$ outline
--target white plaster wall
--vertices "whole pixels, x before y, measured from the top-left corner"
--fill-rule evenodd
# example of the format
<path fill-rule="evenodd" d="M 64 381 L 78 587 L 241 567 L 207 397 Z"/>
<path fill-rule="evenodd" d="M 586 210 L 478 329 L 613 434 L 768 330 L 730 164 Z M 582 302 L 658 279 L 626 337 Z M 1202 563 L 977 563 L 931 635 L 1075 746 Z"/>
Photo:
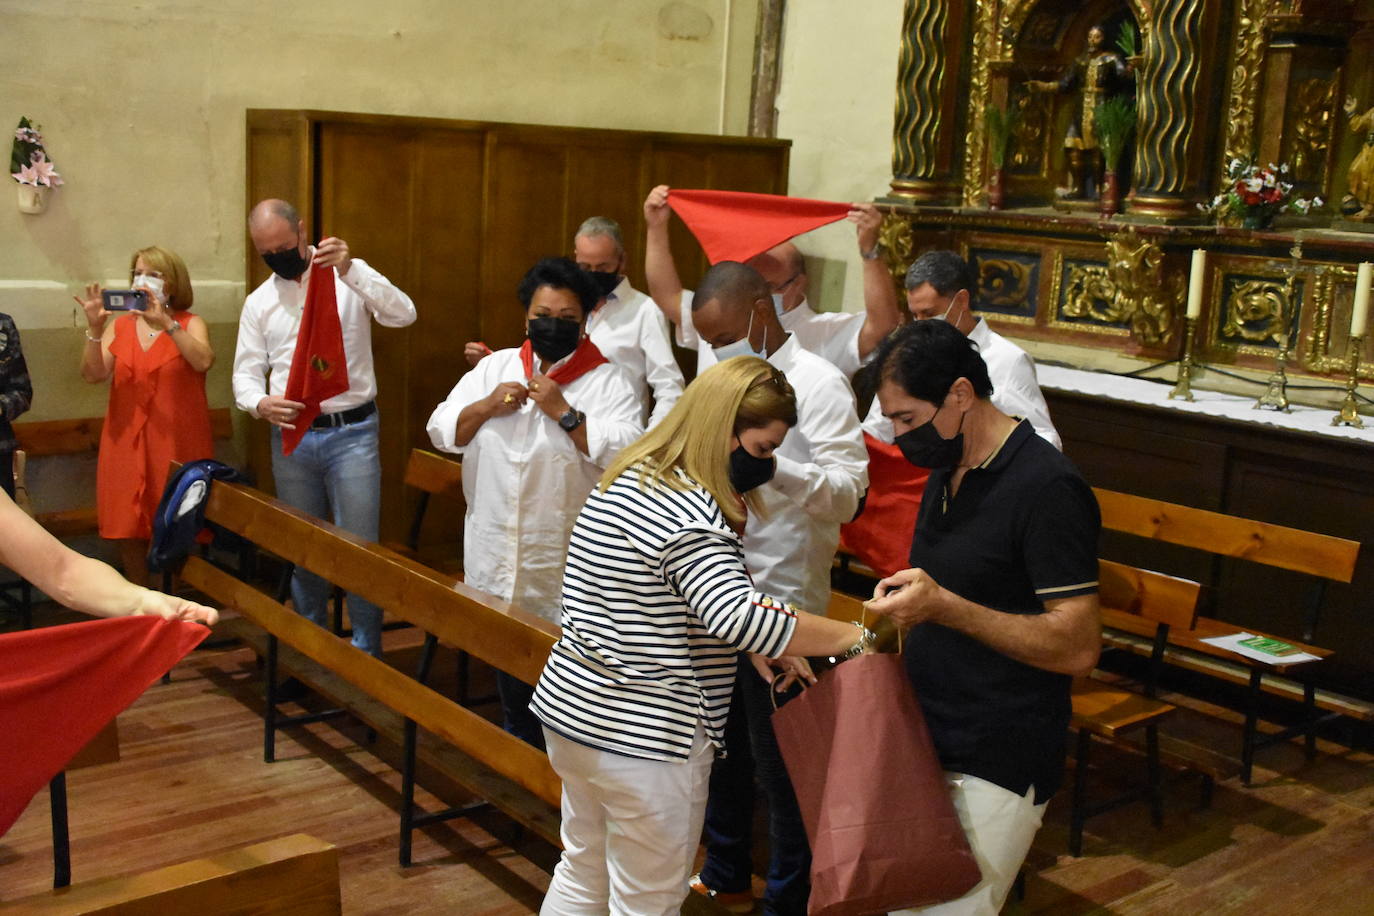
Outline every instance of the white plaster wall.
<path fill-rule="evenodd" d="M 86 385 L 76 376 L 82 333 L 73 324 L 71 295 L 92 279 L 117 285 L 125 281 L 131 251 L 153 243 L 174 249 L 187 261 L 196 289 L 196 311 L 208 319 L 220 360 L 210 376 L 212 404 L 230 404 L 228 377 L 242 287 L 244 195 L 244 111 L 248 108 L 308 108 L 581 126 L 714 133 L 745 133 L 757 0 L 337 0 L 319 4 L 252 0 L 0 0 L 0 144 L 23 114 L 42 124 L 50 155 L 67 181 L 43 216 L 21 216 L 9 191 L 0 196 L 0 307 L 19 323 L 37 391 L 31 419 L 100 415 L 104 409 L 105 389 Z"/>
<path fill-rule="evenodd" d="M 792 139 L 789 192 L 793 196 L 842 201 L 869 200 L 886 194 L 891 177 L 891 143 L 903 0 L 787 0 L 778 106 L 778 136 Z M 812 232 L 797 242 L 808 255 L 813 303 L 827 310 L 862 310 L 862 282 L 852 224 L 844 222 Z"/>

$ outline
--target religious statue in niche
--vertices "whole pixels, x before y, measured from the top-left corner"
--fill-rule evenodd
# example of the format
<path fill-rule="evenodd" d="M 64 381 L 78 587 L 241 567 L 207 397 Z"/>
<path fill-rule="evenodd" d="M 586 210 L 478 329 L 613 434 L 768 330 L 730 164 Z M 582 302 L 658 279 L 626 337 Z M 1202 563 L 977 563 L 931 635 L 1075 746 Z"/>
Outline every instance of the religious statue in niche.
<path fill-rule="evenodd" d="M 1094 115 L 1101 103 L 1127 93 L 1133 88 L 1133 68 L 1131 62 L 1116 50 L 1107 46 L 1105 28 L 1096 24 L 1088 32 L 1086 49 L 1064 72 L 1058 80 L 1029 80 L 1026 85 L 1032 92 L 1069 94 L 1078 93 L 1077 103 L 1064 140 L 1066 159 L 1067 184 L 1056 191 L 1059 197 L 1071 200 L 1089 200 L 1099 195 L 1104 167 L 1103 153 Z"/>
<path fill-rule="evenodd" d="M 1362 144 L 1348 171 L 1348 186 L 1349 192 L 1344 209 L 1353 210 L 1356 204 L 1360 207 L 1347 218 L 1362 221 L 1374 220 L 1374 107 L 1361 114 L 1356 114 L 1357 105 L 1353 96 L 1346 99 L 1343 108 L 1350 120 L 1351 131 L 1363 134 Z"/>

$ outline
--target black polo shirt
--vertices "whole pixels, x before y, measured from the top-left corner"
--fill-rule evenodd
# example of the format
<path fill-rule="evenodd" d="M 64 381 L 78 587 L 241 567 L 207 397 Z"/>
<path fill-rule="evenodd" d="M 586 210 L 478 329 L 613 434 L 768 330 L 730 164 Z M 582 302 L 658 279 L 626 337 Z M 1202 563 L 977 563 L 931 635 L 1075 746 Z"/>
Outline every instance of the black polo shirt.
<path fill-rule="evenodd" d="M 968 469 L 953 500 L 947 495 L 952 468 L 932 471 L 919 512 L 910 558 L 912 568 L 923 568 L 943 587 L 975 603 L 1011 614 L 1042 614 L 1044 601 L 1097 592 L 1100 516 L 1095 497 L 1073 464 L 1022 420 L 1001 447 L 980 466 Z M 1021 663 L 958 631 L 932 622 L 914 626 L 904 646 L 906 664 L 944 769 L 982 778 L 1021 795 L 1034 785 L 1036 803 L 1046 801 L 1061 785 L 1072 678 Z"/>

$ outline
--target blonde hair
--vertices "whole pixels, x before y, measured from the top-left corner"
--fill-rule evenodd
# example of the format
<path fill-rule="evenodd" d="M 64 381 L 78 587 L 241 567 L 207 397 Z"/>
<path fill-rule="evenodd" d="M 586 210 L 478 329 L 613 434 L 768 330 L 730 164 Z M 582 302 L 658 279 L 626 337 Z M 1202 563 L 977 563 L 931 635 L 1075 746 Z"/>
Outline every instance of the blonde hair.
<path fill-rule="evenodd" d="M 641 464 L 640 488 L 653 484 L 681 491 L 690 487 L 674 473 L 679 469 L 713 496 L 727 520 L 738 527 L 746 518 L 729 475 L 730 436 L 780 420 L 792 428 L 797 422 L 796 395 L 782 372 L 756 356 L 738 356 L 715 365 L 696 378 L 664 419 L 620 453 L 604 473 L 599 489 L 604 490 L 627 469 Z M 753 511 L 759 511 L 756 490 L 743 497 Z"/>
<path fill-rule="evenodd" d="M 189 309 L 193 302 L 193 292 L 188 270 L 180 257 L 172 251 L 156 246 L 152 246 L 136 251 L 131 258 L 130 267 L 131 282 L 137 261 L 142 258 L 149 267 L 162 275 L 168 308 L 178 312 Z"/>

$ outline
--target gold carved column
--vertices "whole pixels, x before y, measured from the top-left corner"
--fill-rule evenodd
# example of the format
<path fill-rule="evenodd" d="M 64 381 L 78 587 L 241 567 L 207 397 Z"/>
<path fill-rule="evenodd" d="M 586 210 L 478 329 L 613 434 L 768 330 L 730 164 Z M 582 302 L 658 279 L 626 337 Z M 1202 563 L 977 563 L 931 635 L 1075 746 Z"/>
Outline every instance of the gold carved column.
<path fill-rule="evenodd" d="M 1143 68 L 1138 83 L 1138 136 L 1134 193 L 1129 211 L 1134 215 L 1172 220 L 1196 217 L 1195 203 L 1203 196 L 1205 135 L 1215 129 L 1211 106 L 1206 104 L 1202 65 L 1207 54 L 1206 3 L 1202 0 L 1161 0 L 1154 7 L 1152 27 L 1145 37 Z"/>
<path fill-rule="evenodd" d="M 899 62 L 894 130 L 892 197 L 918 204 L 953 204 L 960 198 L 962 145 L 966 107 L 958 102 L 965 56 L 962 45 L 970 3 L 941 0 L 906 0 Z"/>

